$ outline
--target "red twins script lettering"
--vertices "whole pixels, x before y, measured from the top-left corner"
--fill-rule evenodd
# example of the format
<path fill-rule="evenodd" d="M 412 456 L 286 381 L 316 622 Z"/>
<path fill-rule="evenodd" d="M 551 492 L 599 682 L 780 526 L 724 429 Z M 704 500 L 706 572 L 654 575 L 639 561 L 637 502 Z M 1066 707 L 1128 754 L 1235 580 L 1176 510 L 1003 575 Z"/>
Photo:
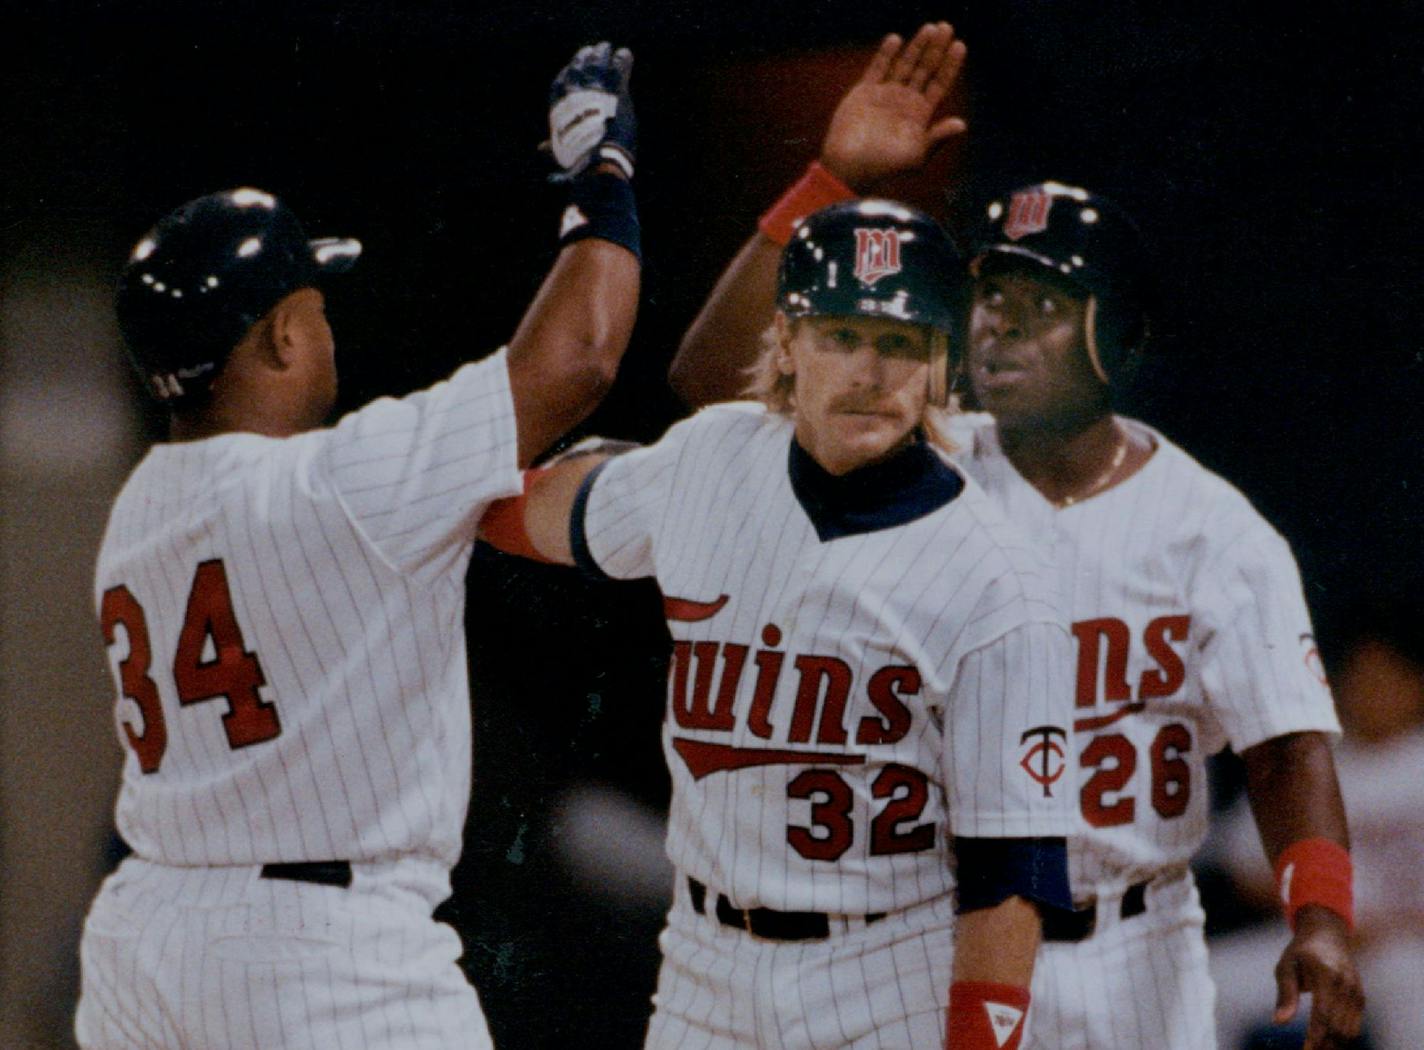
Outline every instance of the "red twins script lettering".
<path fill-rule="evenodd" d="M 748 664 L 749 646 L 711 641 L 675 641 L 670 676 L 670 707 L 674 723 L 681 729 L 733 734 L 741 716 L 750 735 L 766 741 L 781 736 L 787 744 L 817 743 L 827 749 L 750 746 L 676 736 L 671 743 L 696 781 L 711 774 L 765 766 L 864 766 L 866 754 L 845 750 L 853 729 L 855 745 L 892 744 L 907 736 L 914 719 L 904 699 L 921 692 L 921 675 L 914 666 L 892 665 L 878 668 L 865 685 L 865 694 L 875 712 L 847 725 L 846 707 L 856 688 L 852 668 L 837 656 L 789 653 L 773 648 L 783 641 L 780 627 L 768 623 L 760 634 L 766 648 L 757 650 L 750 662 L 755 678 L 746 712 L 737 711 L 736 700 Z M 807 860 L 835 863 L 856 841 L 856 824 L 852 816 L 854 788 L 832 768 L 801 769 L 787 784 L 787 798 L 809 804 L 809 825 L 787 824 L 786 843 Z M 872 856 L 934 849 L 935 823 L 917 823 L 930 797 L 928 777 L 919 770 L 890 762 L 871 781 L 871 796 L 881 804 L 863 843 Z M 678 599 L 664 601 L 670 619 L 698 621 L 711 617 L 726 598 L 714 603 L 696 603 Z M 796 684 L 789 710 L 776 708 L 777 690 L 789 654 Z"/>
<path fill-rule="evenodd" d="M 859 839 L 869 856 L 933 850 L 936 844 L 937 823 L 920 821 L 932 795 L 927 772 L 895 762 L 865 773 L 874 803 L 868 834 L 859 836 L 854 812 L 859 791 L 849 774 L 830 767 L 867 766 L 866 746 L 896 744 L 909 734 L 915 718 L 909 699 L 919 695 L 924 682 L 916 666 L 895 664 L 878 667 L 859 683 L 850 664 L 834 655 L 782 651 L 783 632 L 777 624 L 765 624 L 760 633 L 762 648 L 722 641 L 675 641 L 669 676 L 669 707 L 674 726 L 701 736 L 674 735 L 670 743 L 695 781 L 717 773 L 777 765 L 823 767 L 797 770 L 787 784 L 787 798 L 811 818 L 807 824 L 788 822 L 784 841 L 806 860 L 835 864 Z M 1063 750 L 1052 738 L 1066 736 L 1063 727 L 1041 726 L 1025 732 L 1023 770 L 1048 793 L 1066 768 Z M 704 622 L 716 616 L 729 600 L 725 594 L 712 601 L 665 597 L 664 610 L 670 622 Z M 874 713 L 848 717 L 847 707 L 863 698 Z M 738 735 L 740 744 L 706 739 L 708 734 Z M 750 690 L 741 688 L 748 674 Z M 787 807 L 794 821 L 797 809 Z"/>
<path fill-rule="evenodd" d="M 751 702 L 745 712 L 736 711 L 735 700 L 748 664 L 749 647 L 733 643 L 675 641 L 670 676 L 670 707 L 675 724 L 684 729 L 732 734 L 741 716 L 751 734 L 767 741 L 777 737 L 792 745 L 810 743 L 839 747 L 850 742 L 852 730 L 857 745 L 892 744 L 903 738 L 912 726 L 912 714 L 904 699 L 918 694 L 922 686 L 919 672 L 914 666 L 890 665 L 874 671 L 864 689 L 877 714 L 864 716 L 850 727 L 844 714 L 855 683 L 850 665 L 834 656 L 812 654 L 794 655 L 791 664 L 797 683 L 790 710 L 775 710 L 776 694 L 788 653 L 767 648 L 757 651 L 751 662 L 755 676 Z M 776 749 L 742 749 L 679 738 L 673 742 L 696 778 L 718 771 L 764 764 L 863 763 L 864 756 L 835 752 Z M 777 625 L 766 625 L 761 640 L 770 647 L 779 643 L 782 636 Z"/>
<path fill-rule="evenodd" d="M 1156 617 L 1143 629 L 1142 644 L 1155 666 L 1144 669 L 1137 678 L 1135 692 L 1127 673 L 1133 635 L 1126 622 L 1113 616 L 1080 621 L 1071 625 L 1078 649 L 1076 704 L 1078 708 L 1095 708 L 1104 703 L 1121 705 L 1114 710 L 1077 719 L 1073 728 L 1083 742 L 1079 762 L 1084 773 L 1093 772 L 1082 784 L 1079 801 L 1085 820 L 1094 827 L 1103 828 L 1132 823 L 1138 815 L 1137 798 L 1131 784 L 1140 765 L 1138 747 L 1125 734 L 1101 730 L 1148 709 L 1148 702 L 1173 697 L 1186 682 L 1185 654 L 1191 623 L 1189 615 L 1177 614 Z M 1183 758 L 1193 747 L 1191 730 L 1179 722 L 1162 726 L 1147 749 L 1150 782 L 1147 787 L 1153 811 L 1164 820 L 1178 817 L 1187 811 L 1191 796 L 1191 765 Z"/>

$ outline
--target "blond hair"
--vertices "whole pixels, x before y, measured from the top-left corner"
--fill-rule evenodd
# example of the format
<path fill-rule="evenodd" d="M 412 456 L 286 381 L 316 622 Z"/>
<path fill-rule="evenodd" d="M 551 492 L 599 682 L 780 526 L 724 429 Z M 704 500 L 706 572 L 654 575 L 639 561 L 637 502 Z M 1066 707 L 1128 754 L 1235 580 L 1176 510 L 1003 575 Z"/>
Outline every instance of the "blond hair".
<path fill-rule="evenodd" d="M 772 413 L 788 417 L 794 413 L 795 376 L 784 373 L 776 364 L 779 348 L 776 325 L 767 326 L 761 335 L 762 349 L 757 359 L 742 372 L 746 380 L 741 393 L 747 399 L 759 401 Z M 957 398 L 952 395 L 948 407 L 932 405 L 927 397 L 918 425 L 928 443 L 945 454 L 951 454 L 959 450 L 948 431 L 950 417 L 958 411 Z M 788 334 L 793 334 L 801 318 L 788 318 Z"/>

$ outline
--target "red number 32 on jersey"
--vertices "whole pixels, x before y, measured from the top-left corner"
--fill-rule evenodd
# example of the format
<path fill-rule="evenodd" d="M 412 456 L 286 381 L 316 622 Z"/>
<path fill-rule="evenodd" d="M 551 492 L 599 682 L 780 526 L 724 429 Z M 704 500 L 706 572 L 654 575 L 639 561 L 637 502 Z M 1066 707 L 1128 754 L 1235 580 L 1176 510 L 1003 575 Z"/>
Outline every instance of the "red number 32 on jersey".
<path fill-rule="evenodd" d="M 230 748 L 238 749 L 280 736 L 281 726 L 275 705 L 262 699 L 258 689 L 266 683 L 257 654 L 247 650 L 234 611 L 226 572 L 221 558 L 200 563 L 195 574 L 177 644 L 172 673 L 177 698 L 184 706 L 221 698 L 228 702 L 222 720 Z M 158 771 L 167 745 L 167 728 L 157 686 L 151 675 L 152 651 L 145 612 L 126 586 L 121 584 L 104 592 L 99 615 L 106 647 L 117 642 L 116 628 L 122 628 L 128 640 L 128 653 L 118 664 L 121 695 L 137 704 L 142 723 L 140 729 L 126 719 L 122 728 L 144 774 Z"/>

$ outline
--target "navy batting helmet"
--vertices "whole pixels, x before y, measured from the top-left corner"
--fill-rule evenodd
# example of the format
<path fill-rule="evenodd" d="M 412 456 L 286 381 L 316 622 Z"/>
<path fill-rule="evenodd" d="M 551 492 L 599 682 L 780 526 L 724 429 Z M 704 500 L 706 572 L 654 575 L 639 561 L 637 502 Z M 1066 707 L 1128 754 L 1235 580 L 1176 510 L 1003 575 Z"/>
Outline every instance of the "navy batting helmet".
<path fill-rule="evenodd" d="M 247 330 L 291 291 L 314 284 L 321 275 L 349 270 L 362 250 L 358 240 L 333 238 L 308 240 L 294 214 L 272 195 L 248 187 L 208 195 L 186 203 L 165 217 L 136 244 L 117 284 L 118 322 L 133 359 L 151 393 L 162 402 L 176 405 L 195 402 L 207 389 Z"/>
<path fill-rule="evenodd" d="M 932 218 L 906 206 L 889 200 L 865 199 L 831 205 L 800 221 L 782 255 L 778 274 L 777 307 L 789 317 L 821 315 L 856 315 L 891 319 L 926 326 L 934 330 L 932 341 L 931 400 L 942 405 L 948 397 L 948 347 L 959 309 L 963 266 L 951 240 Z"/>
<path fill-rule="evenodd" d="M 982 225 L 972 234 L 970 272 L 976 276 L 991 266 L 1017 264 L 1044 268 L 1082 288 L 1088 296 L 1084 338 L 1093 368 L 1103 382 L 1122 376 L 1145 341 L 1147 328 L 1143 282 L 1142 238 L 1134 222 L 1114 203 L 1082 188 L 1050 181 L 1021 188 L 989 202 Z"/>

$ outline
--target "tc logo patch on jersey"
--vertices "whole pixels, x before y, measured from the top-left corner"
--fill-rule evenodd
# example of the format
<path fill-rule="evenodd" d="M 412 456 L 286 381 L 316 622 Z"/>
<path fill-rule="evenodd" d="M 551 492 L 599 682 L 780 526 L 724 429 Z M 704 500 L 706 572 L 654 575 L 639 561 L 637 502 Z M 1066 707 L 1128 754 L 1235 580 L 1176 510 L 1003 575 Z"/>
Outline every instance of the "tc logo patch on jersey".
<path fill-rule="evenodd" d="M 891 229 L 856 228 L 856 258 L 854 276 L 867 286 L 872 286 L 878 279 L 901 272 L 900 231 Z"/>
<path fill-rule="evenodd" d="M 1025 236 L 1045 230 L 1053 201 L 1053 197 L 1038 188 L 1014 193 L 1008 205 L 1008 214 L 1003 227 L 1004 234 L 1011 240 L 1015 241 Z"/>
<path fill-rule="evenodd" d="M 1066 742 L 1066 732 L 1061 726 L 1043 725 L 1024 731 L 1020 740 L 1022 752 L 1019 764 L 1032 779 L 1043 787 L 1044 797 L 1052 797 L 1051 786 L 1061 778 L 1066 768 L 1066 757 L 1064 748 L 1054 737 Z"/>

